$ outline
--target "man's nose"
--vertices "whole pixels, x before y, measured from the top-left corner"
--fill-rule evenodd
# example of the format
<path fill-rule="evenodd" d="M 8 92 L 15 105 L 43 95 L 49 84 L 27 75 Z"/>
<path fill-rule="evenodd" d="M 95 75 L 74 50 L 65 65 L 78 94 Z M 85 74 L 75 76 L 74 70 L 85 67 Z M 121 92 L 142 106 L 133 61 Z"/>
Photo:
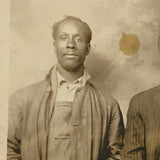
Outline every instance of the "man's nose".
<path fill-rule="evenodd" d="M 74 49 L 75 49 L 76 45 L 74 40 L 72 38 L 68 40 L 67 44 L 67 48 Z"/>

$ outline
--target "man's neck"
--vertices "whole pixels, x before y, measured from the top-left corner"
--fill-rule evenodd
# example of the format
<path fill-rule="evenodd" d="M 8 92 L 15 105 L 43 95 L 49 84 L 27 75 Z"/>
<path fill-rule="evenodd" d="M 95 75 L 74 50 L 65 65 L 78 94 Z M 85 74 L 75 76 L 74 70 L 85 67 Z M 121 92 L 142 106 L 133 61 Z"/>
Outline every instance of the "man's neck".
<path fill-rule="evenodd" d="M 69 82 L 73 82 L 74 81 L 83 75 L 84 68 L 83 65 L 79 67 L 76 71 L 69 71 L 65 70 L 58 62 L 57 67 L 57 69 L 62 76 Z"/>

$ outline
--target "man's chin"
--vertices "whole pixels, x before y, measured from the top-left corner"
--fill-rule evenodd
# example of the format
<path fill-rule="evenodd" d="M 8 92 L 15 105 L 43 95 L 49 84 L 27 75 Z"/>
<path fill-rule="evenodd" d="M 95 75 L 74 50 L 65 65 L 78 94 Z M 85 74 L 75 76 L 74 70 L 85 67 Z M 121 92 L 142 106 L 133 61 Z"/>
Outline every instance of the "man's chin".
<path fill-rule="evenodd" d="M 67 71 L 74 72 L 78 70 L 81 66 L 82 65 L 66 65 L 62 67 Z"/>

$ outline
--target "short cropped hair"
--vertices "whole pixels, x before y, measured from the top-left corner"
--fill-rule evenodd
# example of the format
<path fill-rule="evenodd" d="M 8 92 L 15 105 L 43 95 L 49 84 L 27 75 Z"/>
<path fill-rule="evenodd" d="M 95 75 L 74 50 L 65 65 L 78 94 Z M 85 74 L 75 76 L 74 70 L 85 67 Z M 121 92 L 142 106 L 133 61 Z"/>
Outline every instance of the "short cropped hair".
<path fill-rule="evenodd" d="M 79 18 L 72 16 L 64 16 L 66 17 L 62 20 L 54 23 L 52 27 L 53 31 L 52 29 L 52 36 L 55 41 L 56 39 L 56 35 L 58 28 L 60 24 L 66 21 L 75 21 L 80 23 L 84 26 L 87 38 L 87 41 L 89 44 L 92 38 L 92 32 L 88 24 L 84 22 Z"/>

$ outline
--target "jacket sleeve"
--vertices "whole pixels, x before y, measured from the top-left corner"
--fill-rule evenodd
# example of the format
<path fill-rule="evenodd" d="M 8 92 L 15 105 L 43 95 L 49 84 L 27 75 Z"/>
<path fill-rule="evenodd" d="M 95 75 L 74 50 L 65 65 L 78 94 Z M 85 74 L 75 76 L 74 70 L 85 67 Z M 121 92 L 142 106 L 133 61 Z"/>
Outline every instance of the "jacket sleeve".
<path fill-rule="evenodd" d="M 108 143 L 107 149 L 108 155 L 108 156 L 107 160 L 120 160 L 120 153 L 123 146 L 123 141 L 125 129 L 124 128 L 123 117 L 119 106 L 117 102 L 115 102 L 115 103 L 111 109 L 111 115 L 109 128 Z"/>
<path fill-rule="evenodd" d="M 139 97 L 135 96 L 137 97 L 132 98 L 132 100 L 131 100 L 127 115 L 127 123 L 125 136 L 124 143 L 124 147 L 122 151 L 122 160 L 134 160 L 132 159 L 140 160 L 144 160 L 145 158 L 143 157 L 144 149 L 144 124 L 140 113 L 139 112 L 139 106 L 140 108 L 139 101 Z"/>
<path fill-rule="evenodd" d="M 22 121 L 23 119 L 22 112 L 21 108 L 23 104 L 22 105 L 21 95 L 17 93 L 11 96 L 9 100 L 8 121 L 8 131 L 7 148 L 7 160 L 21 160 L 21 152 L 20 148 L 21 142 L 21 131 Z"/>

